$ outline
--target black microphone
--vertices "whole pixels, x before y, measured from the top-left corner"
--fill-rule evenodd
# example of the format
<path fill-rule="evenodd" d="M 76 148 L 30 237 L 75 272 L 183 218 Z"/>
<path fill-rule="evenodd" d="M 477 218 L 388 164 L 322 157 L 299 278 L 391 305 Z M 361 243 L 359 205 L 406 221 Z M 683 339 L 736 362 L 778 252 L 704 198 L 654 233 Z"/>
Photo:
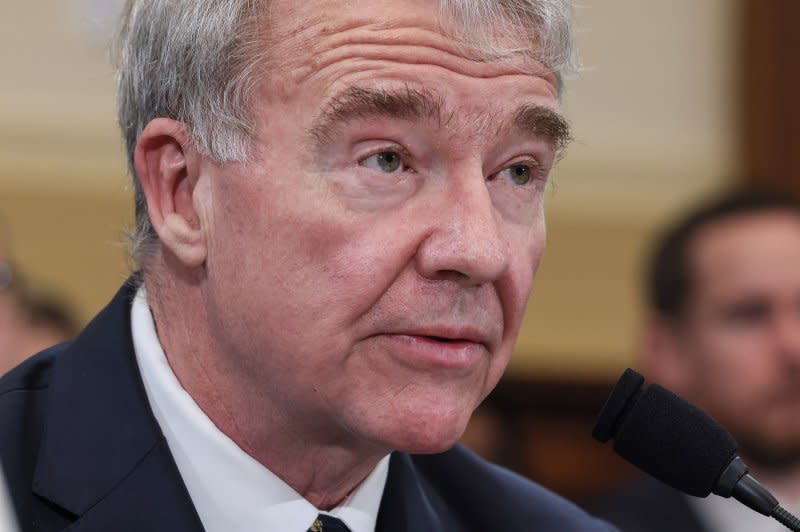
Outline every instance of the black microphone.
<path fill-rule="evenodd" d="M 613 438 L 615 452 L 642 470 L 672 487 L 694 496 L 705 497 L 712 493 L 725 497 L 733 497 L 758 512 L 774 518 L 791 530 L 800 532 L 800 520 L 781 507 L 776 499 L 748 473 L 748 468 L 737 454 L 737 443 L 724 427 L 706 413 L 670 391 L 656 384 L 643 388 L 644 378 L 632 369 L 627 369 L 614 388 L 600 414 L 592 433 L 594 438 L 604 443 Z"/>

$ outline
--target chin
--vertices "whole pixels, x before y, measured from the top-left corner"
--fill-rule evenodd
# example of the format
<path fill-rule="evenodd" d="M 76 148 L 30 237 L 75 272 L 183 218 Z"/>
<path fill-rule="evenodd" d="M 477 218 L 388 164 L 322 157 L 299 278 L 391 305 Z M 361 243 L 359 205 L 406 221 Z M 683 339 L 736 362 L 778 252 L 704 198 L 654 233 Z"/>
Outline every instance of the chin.
<path fill-rule="evenodd" d="M 750 460 L 751 465 L 778 471 L 796 467 L 800 464 L 800 429 L 784 422 L 782 427 L 772 424 L 768 426 L 752 427 L 731 427 L 731 431 L 737 440 L 741 454 L 746 460 Z"/>
<path fill-rule="evenodd" d="M 394 450 L 417 454 L 433 454 L 447 451 L 457 443 L 465 431 L 469 416 L 458 413 L 451 415 L 442 412 L 431 415 L 420 414 L 397 424 L 392 432 L 390 440 L 391 446 Z"/>
<path fill-rule="evenodd" d="M 787 442 L 783 441 L 774 442 L 754 441 L 742 439 L 739 446 L 742 455 L 750 465 L 758 467 L 762 469 L 771 470 L 778 472 L 785 471 L 800 466 L 800 442 L 796 441 Z"/>
<path fill-rule="evenodd" d="M 429 438 L 421 439 L 411 442 L 404 446 L 405 448 L 397 450 L 414 454 L 435 454 L 444 452 L 452 448 L 458 441 L 461 436 L 454 438 Z"/>

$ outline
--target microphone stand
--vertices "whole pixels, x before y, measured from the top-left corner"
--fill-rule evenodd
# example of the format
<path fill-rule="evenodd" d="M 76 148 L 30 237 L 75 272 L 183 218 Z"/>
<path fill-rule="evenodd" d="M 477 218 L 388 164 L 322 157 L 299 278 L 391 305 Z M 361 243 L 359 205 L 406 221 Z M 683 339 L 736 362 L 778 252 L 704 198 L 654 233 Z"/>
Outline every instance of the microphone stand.
<path fill-rule="evenodd" d="M 594 438 L 604 443 L 614 438 L 614 449 L 619 455 L 656 478 L 679 490 L 695 496 L 704 497 L 712 493 L 728 498 L 732 497 L 759 513 L 773 518 L 792 531 L 800 532 L 800 520 L 782 507 L 774 496 L 748 473 L 748 467 L 736 453 L 736 443 L 732 436 L 716 421 L 698 408 L 661 386 L 654 384 L 643 390 L 644 377 L 629 368 L 622 375 L 601 411 L 592 433 Z"/>
<path fill-rule="evenodd" d="M 800 520 L 781 506 L 775 497 L 754 478 L 748 472 L 748 468 L 740 457 L 736 456 L 722 473 L 713 491 L 716 494 L 726 498 L 733 497 L 750 508 L 762 514 L 775 519 L 791 530 L 800 532 Z"/>

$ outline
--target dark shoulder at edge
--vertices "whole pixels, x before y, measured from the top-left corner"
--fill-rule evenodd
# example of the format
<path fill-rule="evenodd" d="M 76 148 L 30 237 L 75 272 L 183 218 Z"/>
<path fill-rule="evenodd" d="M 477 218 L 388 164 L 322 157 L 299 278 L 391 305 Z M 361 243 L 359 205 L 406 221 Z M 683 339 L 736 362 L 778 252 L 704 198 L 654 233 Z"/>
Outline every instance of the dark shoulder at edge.
<path fill-rule="evenodd" d="M 30 357 L 4 375 L 0 377 L 0 401 L 9 394 L 16 392 L 35 391 L 45 389 L 49 386 L 53 366 L 56 358 L 70 344 L 66 342 L 54 346 Z"/>
<path fill-rule="evenodd" d="M 439 455 L 414 455 L 413 460 L 430 482 L 439 483 L 430 476 L 441 475 L 462 477 L 457 490 L 469 490 L 474 489 L 484 493 L 491 493 L 494 499 L 506 511 L 520 514 L 533 522 L 541 520 L 561 527 L 558 532 L 616 532 L 612 525 L 590 514 L 572 502 L 542 486 L 518 474 L 498 465 L 485 461 L 461 445 Z M 470 482 L 464 482 L 468 477 L 472 477 Z"/>

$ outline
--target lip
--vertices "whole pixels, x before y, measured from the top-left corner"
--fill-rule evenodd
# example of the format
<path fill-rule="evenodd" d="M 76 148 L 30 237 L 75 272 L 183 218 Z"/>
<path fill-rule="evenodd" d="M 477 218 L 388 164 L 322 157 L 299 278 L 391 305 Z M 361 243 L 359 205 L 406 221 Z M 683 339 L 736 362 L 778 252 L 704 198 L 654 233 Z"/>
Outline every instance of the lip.
<path fill-rule="evenodd" d="M 421 369 L 430 369 L 437 368 L 453 370 L 466 370 L 471 368 L 487 355 L 489 351 L 480 334 L 476 331 L 468 329 L 455 330 L 451 329 L 431 329 L 423 330 L 406 331 L 395 333 L 384 333 L 376 336 L 382 341 L 389 343 L 391 353 L 400 359 L 402 363 Z"/>
<path fill-rule="evenodd" d="M 425 337 L 435 339 L 441 339 L 450 342 L 467 342 L 486 345 L 486 340 L 485 335 L 481 334 L 478 330 L 472 327 L 428 327 L 424 328 L 417 328 L 400 333 L 408 336 Z"/>

